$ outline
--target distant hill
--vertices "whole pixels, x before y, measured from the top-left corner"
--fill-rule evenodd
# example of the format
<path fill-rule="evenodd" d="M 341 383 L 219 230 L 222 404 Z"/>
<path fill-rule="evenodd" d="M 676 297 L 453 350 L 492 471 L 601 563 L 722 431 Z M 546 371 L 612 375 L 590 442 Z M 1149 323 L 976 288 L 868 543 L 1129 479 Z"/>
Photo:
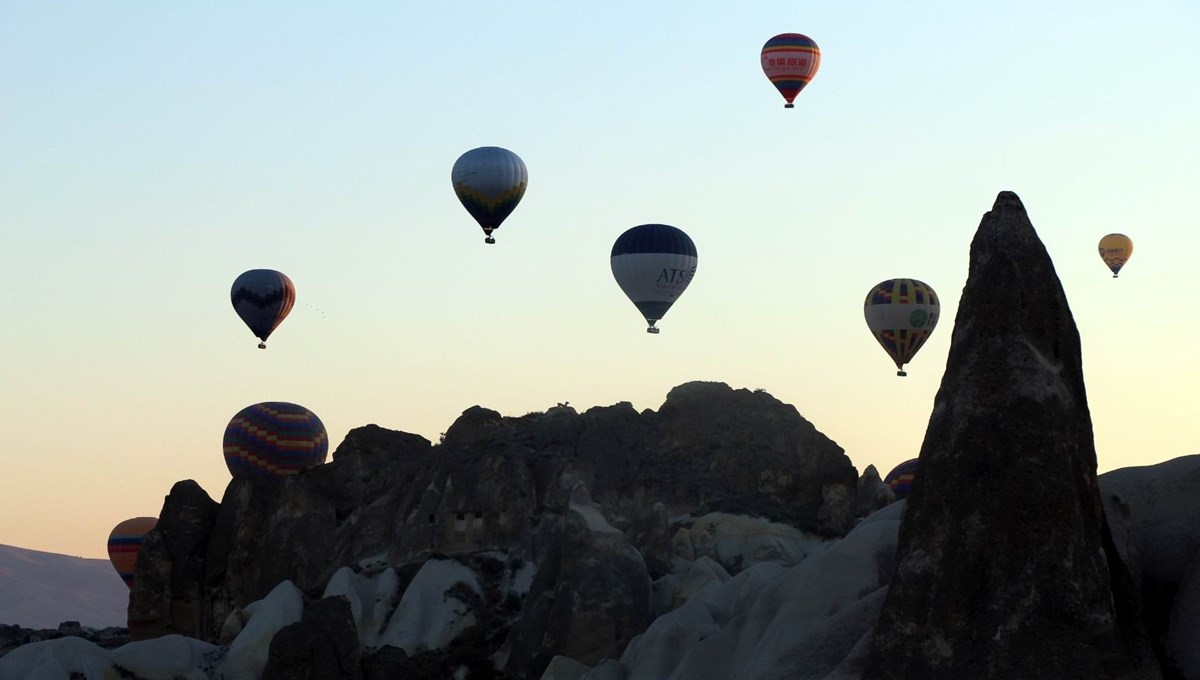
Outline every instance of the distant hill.
<path fill-rule="evenodd" d="M 53 628 L 63 621 L 74 620 L 87 627 L 126 626 L 129 591 L 106 559 L 89 559 L 0 545 L 0 624 L 15 624 L 30 628 Z"/>

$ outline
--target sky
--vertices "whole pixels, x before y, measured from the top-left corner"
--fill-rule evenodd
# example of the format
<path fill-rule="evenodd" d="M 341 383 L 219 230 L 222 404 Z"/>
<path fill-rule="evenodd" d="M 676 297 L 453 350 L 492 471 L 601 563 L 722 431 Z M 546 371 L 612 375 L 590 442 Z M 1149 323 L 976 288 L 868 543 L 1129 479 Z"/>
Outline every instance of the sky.
<path fill-rule="evenodd" d="M 260 401 L 291 401 L 319 415 L 335 448 L 351 428 L 372 423 L 437 439 L 463 410 L 478 404 L 515 417 L 566 402 L 579 410 L 622 402 L 657 410 L 673 386 L 702 379 L 771 392 L 843 447 L 859 471 L 874 464 L 881 474 L 918 453 L 943 370 L 973 234 L 1000 190 L 1017 192 L 1053 259 L 1079 328 L 1100 472 L 1200 453 L 1195 259 L 1200 247 L 1194 198 L 1200 178 L 1200 6 L 1192 0 L 852 3 L 764 2 L 234 3 L 101 3 L 0 1 L 0 543 L 88 557 L 103 557 L 109 529 L 124 518 L 157 514 L 174 481 L 193 478 L 217 501 L 229 480 L 220 445 L 225 425 L 238 410 Z M 607 259 L 614 239 L 631 226 L 655 222 L 677 225 L 694 239 L 700 259 L 694 281 L 653 334 L 613 280 Z M 943 305 L 941 323 L 902 378 L 866 328 L 861 305 L 872 285 L 893 277 L 915 277 L 935 287 Z M 530 188 L 491 246 L 452 193 L 449 170 L 460 154 L 477 146 L 502 146 L 519 154 L 529 168 Z M 229 287 L 238 274 L 252 268 L 280 269 L 296 283 L 297 305 L 262 351 L 230 306 Z M 759 51 L 768 37 L 803 32 L 822 48 L 821 68 L 790 111 L 760 70 Z M 1097 255 L 1097 241 L 1111 231 L 1130 235 L 1135 253 L 1116 281 Z"/>

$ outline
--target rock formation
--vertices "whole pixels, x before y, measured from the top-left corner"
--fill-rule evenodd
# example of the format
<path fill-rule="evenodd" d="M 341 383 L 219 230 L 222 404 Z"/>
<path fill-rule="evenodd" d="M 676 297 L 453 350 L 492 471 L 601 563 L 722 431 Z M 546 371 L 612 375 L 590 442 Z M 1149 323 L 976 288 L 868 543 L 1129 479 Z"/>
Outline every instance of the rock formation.
<path fill-rule="evenodd" d="M 1109 535 L 1098 492 L 1091 422 L 1084 385 L 1079 336 L 1054 267 L 1016 194 L 1003 191 L 982 221 L 971 247 L 969 276 L 960 301 L 946 371 L 936 398 L 899 539 L 896 570 L 880 617 L 864 680 L 913 679 L 934 680 L 1160 678 L 1137 612 L 1131 578 Z"/>
<path fill-rule="evenodd" d="M 400 591 L 427 560 L 492 554 L 498 566 L 488 567 L 482 558 L 470 558 L 482 584 L 489 570 L 511 573 L 517 564 L 529 564 L 532 582 L 516 595 L 483 586 L 465 605 L 472 615 L 454 646 L 477 664 L 490 657 L 512 677 L 536 677 L 558 653 L 587 665 L 619 654 L 654 618 L 651 581 L 672 572 L 675 531 L 670 518 L 724 512 L 790 524 L 787 537 L 777 531 L 755 537 L 754 550 L 735 559 L 773 559 L 777 553 L 802 553 L 801 542 L 840 537 L 854 525 L 856 507 L 872 507 L 874 499 L 858 499 L 858 475 L 844 453 L 793 408 L 762 391 L 735 390 L 723 384 L 696 382 L 674 388 L 659 411 L 636 412 L 628 402 L 578 413 L 565 405 L 513 419 L 479 406 L 464 411 L 436 447 L 421 437 L 370 426 L 352 431 L 334 453 L 333 461 L 276 484 L 245 478 L 233 479 L 218 505 L 191 482 L 178 483 L 165 502 L 158 528 L 148 536 L 139 558 L 131 609 L 131 634 L 138 640 L 177 632 L 216 644 L 238 637 L 245 608 L 288 580 L 311 599 L 323 591 L 337 572 L 347 566 L 366 574 L 394 566 Z M 402 652 L 368 649 L 360 664 L 367 675 L 436 667 L 441 660 L 421 657 L 419 645 Z M 290 631 L 273 667 L 288 678 L 312 627 L 303 621 Z"/>

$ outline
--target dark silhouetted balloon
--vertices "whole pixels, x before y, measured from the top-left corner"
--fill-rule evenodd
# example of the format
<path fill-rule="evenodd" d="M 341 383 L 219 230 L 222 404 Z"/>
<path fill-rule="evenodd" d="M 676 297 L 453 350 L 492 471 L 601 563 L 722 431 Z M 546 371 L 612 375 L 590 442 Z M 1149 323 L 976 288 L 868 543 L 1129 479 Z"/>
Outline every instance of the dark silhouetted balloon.
<path fill-rule="evenodd" d="M 231 301 L 236 312 L 256 337 L 260 338 L 259 349 L 265 349 L 267 339 L 287 316 L 295 303 L 296 295 L 295 288 L 291 280 L 285 275 L 278 271 L 266 269 L 256 269 L 242 273 L 234 282 L 231 291 Z"/>
<path fill-rule="evenodd" d="M 492 234 L 519 204 L 527 188 L 528 174 L 525 164 L 515 153 L 499 147 L 480 147 L 464 153 L 455 163 L 452 170 L 452 182 L 455 193 L 463 205 L 484 231 L 486 243 L 496 243 Z"/>
<path fill-rule="evenodd" d="M 615 280 L 648 322 L 647 333 L 659 333 L 655 323 L 662 318 L 688 286 L 694 276 L 698 262 L 696 246 L 688 235 L 676 227 L 660 224 L 645 224 L 627 230 L 615 242 L 611 252 L 610 264 Z"/>
<path fill-rule="evenodd" d="M 228 424 L 223 437 L 223 447 L 226 464 L 233 476 L 250 475 L 276 481 L 324 463 L 328 449 L 328 438 L 325 427 L 316 415 L 302 406 L 285 402 L 264 402 L 243 408 Z"/>
<path fill-rule="evenodd" d="M 760 54 L 761 65 L 764 72 L 786 101 L 785 108 L 794 108 L 793 100 L 810 82 L 820 66 L 821 56 L 819 48 L 813 40 L 804 35 L 795 33 L 784 33 L 776 36 L 767 41 Z"/>
<path fill-rule="evenodd" d="M 115 569 L 127 586 L 132 587 L 135 565 L 145 535 L 157 525 L 157 518 L 151 517 L 138 517 L 125 520 L 114 527 L 110 533 L 107 544 L 108 555 Z"/>

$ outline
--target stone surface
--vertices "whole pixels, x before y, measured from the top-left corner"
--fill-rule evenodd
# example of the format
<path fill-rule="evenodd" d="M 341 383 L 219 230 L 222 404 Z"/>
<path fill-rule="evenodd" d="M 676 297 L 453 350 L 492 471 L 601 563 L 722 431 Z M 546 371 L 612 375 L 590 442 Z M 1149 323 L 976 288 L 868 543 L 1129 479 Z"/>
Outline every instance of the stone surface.
<path fill-rule="evenodd" d="M 1184 575 L 1174 600 L 1166 633 L 1166 640 L 1170 654 L 1179 671 L 1188 679 L 1200 679 L 1200 555 L 1192 561 L 1190 568 Z"/>
<path fill-rule="evenodd" d="M 208 543 L 219 507 L 195 481 L 187 480 L 176 483 L 165 500 L 156 527 L 146 535 L 138 555 L 134 576 L 136 587 L 131 589 L 129 607 L 129 633 L 132 640 L 140 640 L 172 634 L 203 638 L 206 609 L 203 594 L 205 559 Z"/>
<path fill-rule="evenodd" d="M 362 680 L 359 638 L 349 603 L 345 597 L 329 597 L 305 606 L 302 621 L 283 627 L 272 639 L 262 680 Z"/>
<path fill-rule="evenodd" d="M 644 630 L 654 618 L 650 579 L 640 553 L 626 541 L 622 533 L 607 523 L 580 481 L 571 488 L 567 512 L 547 532 L 553 535 L 545 541 L 554 547 L 542 556 L 529 594 L 505 644 L 507 660 L 504 666 L 505 673 L 512 677 L 539 676 L 555 655 L 567 656 L 586 665 L 593 664 L 606 657 L 617 657 L 632 638 Z"/>
<path fill-rule="evenodd" d="M 929 680 L 1157 678 L 1161 676 L 1137 612 L 1128 572 L 1108 535 L 1098 491 L 1090 414 L 1084 387 L 1079 338 L 1066 298 L 1048 255 L 1016 194 L 1003 191 L 982 221 L 971 246 L 970 271 L 960 302 L 946 368 L 921 451 L 922 469 L 910 492 L 901 529 L 896 571 L 880 616 L 864 680 L 923 678 Z"/>

